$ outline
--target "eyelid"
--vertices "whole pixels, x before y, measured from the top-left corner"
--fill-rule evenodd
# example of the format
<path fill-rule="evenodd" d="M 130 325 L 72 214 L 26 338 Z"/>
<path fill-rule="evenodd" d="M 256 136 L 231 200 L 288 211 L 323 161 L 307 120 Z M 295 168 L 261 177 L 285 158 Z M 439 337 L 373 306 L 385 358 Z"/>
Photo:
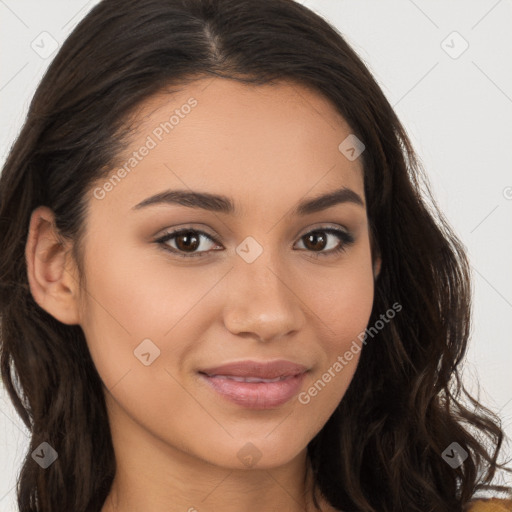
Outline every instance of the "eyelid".
<path fill-rule="evenodd" d="M 185 232 L 192 232 L 197 233 L 203 235 L 213 241 L 218 242 L 215 238 L 215 236 L 201 229 L 195 227 L 189 226 L 184 226 L 186 227 L 174 228 L 165 231 L 157 236 L 156 240 L 166 237 L 170 235 L 176 235 Z"/>
<path fill-rule="evenodd" d="M 304 230 L 299 231 L 299 232 L 295 237 L 299 239 L 309 233 L 316 231 L 326 230 L 330 230 L 341 231 L 349 235 L 351 234 L 351 231 L 343 225 L 337 224 L 324 223 L 319 226 L 309 227 Z"/>

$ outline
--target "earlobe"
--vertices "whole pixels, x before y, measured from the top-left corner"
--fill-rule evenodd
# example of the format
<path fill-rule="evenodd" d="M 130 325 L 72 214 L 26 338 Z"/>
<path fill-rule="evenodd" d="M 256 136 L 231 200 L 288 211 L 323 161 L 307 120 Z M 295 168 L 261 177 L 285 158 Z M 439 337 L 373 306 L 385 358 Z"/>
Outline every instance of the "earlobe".
<path fill-rule="evenodd" d="M 73 263 L 69 246 L 60 236 L 54 222 L 54 213 L 48 207 L 40 206 L 33 211 L 31 216 L 25 252 L 28 279 L 31 292 L 38 305 L 62 323 L 74 325 L 79 323 L 78 306 L 78 285 L 77 280 L 73 273 Z"/>

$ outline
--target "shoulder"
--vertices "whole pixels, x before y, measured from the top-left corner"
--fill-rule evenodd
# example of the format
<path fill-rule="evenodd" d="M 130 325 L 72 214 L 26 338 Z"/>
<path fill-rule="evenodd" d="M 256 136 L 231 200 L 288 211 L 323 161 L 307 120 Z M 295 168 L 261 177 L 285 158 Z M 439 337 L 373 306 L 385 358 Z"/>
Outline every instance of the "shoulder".
<path fill-rule="evenodd" d="M 489 499 L 478 499 L 470 502 L 464 510 L 464 512 L 512 512 L 512 500 L 506 499 L 491 498 Z"/>

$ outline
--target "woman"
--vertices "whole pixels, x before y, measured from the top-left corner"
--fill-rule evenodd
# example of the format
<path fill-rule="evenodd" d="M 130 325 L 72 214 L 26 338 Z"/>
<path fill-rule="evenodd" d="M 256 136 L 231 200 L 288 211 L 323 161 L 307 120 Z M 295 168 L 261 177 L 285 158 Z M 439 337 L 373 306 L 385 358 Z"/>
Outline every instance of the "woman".
<path fill-rule="evenodd" d="M 369 72 L 340 35 L 319 16 L 290 0 L 103 0 L 84 18 L 61 48 L 34 96 L 27 119 L 0 177 L 1 259 L 1 376 L 20 415 L 33 434 L 19 481 L 19 511 L 269 511 L 451 511 L 498 504 L 509 509 L 511 501 L 475 502 L 478 489 L 509 490 L 492 484 L 503 439 L 498 417 L 467 394 L 458 377 L 469 334 L 470 294 L 468 263 L 461 244 L 440 213 L 419 194 L 421 171 L 403 127 Z"/>

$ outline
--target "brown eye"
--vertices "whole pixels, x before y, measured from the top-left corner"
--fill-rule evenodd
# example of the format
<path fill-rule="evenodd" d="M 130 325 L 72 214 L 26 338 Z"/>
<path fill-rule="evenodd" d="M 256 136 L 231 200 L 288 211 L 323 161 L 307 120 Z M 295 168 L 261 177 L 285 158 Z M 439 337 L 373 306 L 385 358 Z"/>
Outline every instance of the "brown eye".
<path fill-rule="evenodd" d="M 197 249 L 200 243 L 199 237 L 193 231 L 189 231 L 175 236 L 176 245 L 179 250 L 188 251 L 193 251 Z"/>
<path fill-rule="evenodd" d="M 306 240 L 305 244 L 307 248 L 316 251 L 323 250 L 325 247 L 327 242 L 327 238 L 323 232 L 319 231 L 315 231 L 305 235 L 304 239 Z"/>
<path fill-rule="evenodd" d="M 354 236 L 345 231 L 333 228 L 321 228 L 310 232 L 300 238 L 307 251 L 319 254 L 314 254 L 315 257 L 328 256 L 344 251 L 355 242 Z M 337 238 L 339 243 L 337 244 L 330 243 L 329 238 L 331 237 Z"/>
<path fill-rule="evenodd" d="M 190 257 L 203 256 L 209 252 L 208 243 L 206 243 L 206 249 L 199 251 L 196 250 L 200 248 L 204 248 L 205 242 L 202 241 L 205 240 L 215 245 L 216 241 L 210 236 L 208 234 L 201 231 L 189 229 L 183 229 L 166 234 L 162 237 L 155 241 L 167 250 L 179 256 L 186 257 Z"/>

